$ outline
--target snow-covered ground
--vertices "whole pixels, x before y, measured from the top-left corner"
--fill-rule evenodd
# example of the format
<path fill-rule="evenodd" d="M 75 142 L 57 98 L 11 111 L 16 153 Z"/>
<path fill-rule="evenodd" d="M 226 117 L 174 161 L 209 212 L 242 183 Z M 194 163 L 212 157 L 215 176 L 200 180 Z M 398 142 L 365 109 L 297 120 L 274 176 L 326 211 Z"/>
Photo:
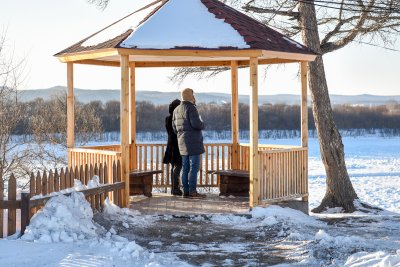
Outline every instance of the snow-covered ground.
<path fill-rule="evenodd" d="M 225 228 L 234 233 L 235 231 L 253 233 L 259 243 L 265 246 L 273 243 L 274 249 L 279 249 L 282 260 L 278 266 L 400 266 L 400 138 L 385 139 L 374 137 L 344 138 L 348 170 L 355 189 L 361 201 L 383 208 L 383 212 L 343 214 L 333 210 L 329 213 L 307 216 L 300 212 L 286 208 L 275 206 L 253 209 L 249 216 L 223 215 L 198 216 L 185 219 L 188 227 L 195 222 L 200 225 L 205 224 L 210 228 L 210 224 L 220 229 Z M 112 222 L 106 226 L 97 222 L 94 218 L 89 205 L 79 193 L 72 193 L 71 197 L 58 196 L 49 201 L 43 209 L 32 218 L 31 223 L 25 234 L 19 239 L 12 237 L 0 241 L 0 266 L 192 266 L 181 257 L 182 253 L 193 254 L 210 253 L 217 250 L 225 256 L 222 266 L 257 266 L 256 261 L 251 261 L 251 254 L 257 249 L 242 240 L 241 241 L 200 246 L 195 244 L 180 243 L 184 235 L 178 232 L 168 233 L 172 246 L 180 248 L 179 253 L 163 252 L 162 246 L 167 246 L 161 235 L 154 235 L 153 239 L 139 245 L 135 237 L 135 231 L 140 228 L 154 229 L 166 221 L 174 222 L 175 218 L 166 216 L 143 216 L 134 211 L 118 208 L 108 202 L 104 217 L 112 218 Z M 309 174 L 310 208 L 315 207 L 322 198 L 325 191 L 324 169 L 319 158 L 318 145 L 315 139 L 310 139 L 310 149 Z M 249 254 L 250 259 L 240 265 L 233 255 Z M 298 140 L 271 140 L 275 143 L 290 144 L 298 142 Z M 218 266 L 211 256 L 203 266 Z"/>

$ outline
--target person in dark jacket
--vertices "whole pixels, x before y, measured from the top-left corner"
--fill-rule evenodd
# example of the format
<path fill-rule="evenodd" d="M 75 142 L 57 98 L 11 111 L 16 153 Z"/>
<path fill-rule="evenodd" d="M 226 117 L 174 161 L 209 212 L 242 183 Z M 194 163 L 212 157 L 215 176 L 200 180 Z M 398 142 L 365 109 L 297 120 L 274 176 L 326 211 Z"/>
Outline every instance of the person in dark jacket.
<path fill-rule="evenodd" d="M 198 198 L 203 198 L 206 196 L 198 193 L 196 189 L 197 183 L 197 177 L 200 167 L 200 156 L 205 152 L 204 148 L 202 132 L 204 128 L 204 124 L 199 114 L 195 105 L 195 98 L 192 89 L 187 88 L 181 91 L 182 102 L 175 110 L 173 113 L 173 128 L 176 135 L 177 133 L 179 150 L 182 157 L 182 175 L 183 197 Z"/>
<path fill-rule="evenodd" d="M 180 105 L 181 101 L 178 99 L 176 99 L 170 103 L 169 108 L 169 115 L 165 119 L 165 126 L 167 131 L 168 137 L 167 145 L 163 161 L 164 164 L 171 164 L 171 192 L 173 195 L 182 196 L 183 192 L 181 190 L 179 186 L 180 175 L 182 167 L 182 159 L 179 150 L 177 136 L 173 130 L 172 121 L 174 111 L 176 107 Z"/>

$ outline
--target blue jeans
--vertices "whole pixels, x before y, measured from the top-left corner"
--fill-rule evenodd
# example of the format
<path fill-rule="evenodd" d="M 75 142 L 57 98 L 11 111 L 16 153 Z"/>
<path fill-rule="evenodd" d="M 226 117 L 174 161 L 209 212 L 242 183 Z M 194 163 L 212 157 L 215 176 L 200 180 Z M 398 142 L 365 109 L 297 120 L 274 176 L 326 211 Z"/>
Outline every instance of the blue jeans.
<path fill-rule="evenodd" d="M 182 156 L 182 184 L 184 193 L 191 193 L 195 191 L 196 191 L 197 181 L 197 175 L 199 171 L 200 167 L 200 155 L 191 155 L 187 156 Z"/>

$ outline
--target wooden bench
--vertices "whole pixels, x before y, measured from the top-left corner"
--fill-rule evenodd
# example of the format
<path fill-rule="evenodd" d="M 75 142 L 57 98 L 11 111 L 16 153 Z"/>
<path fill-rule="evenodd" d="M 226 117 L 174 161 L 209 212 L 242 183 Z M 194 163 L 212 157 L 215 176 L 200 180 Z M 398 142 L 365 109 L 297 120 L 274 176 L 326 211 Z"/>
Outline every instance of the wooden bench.
<path fill-rule="evenodd" d="M 134 171 L 130 171 L 130 195 L 144 195 L 151 198 L 152 194 L 153 176 L 155 174 L 163 173 L 163 171 L 161 170 L 132 170 Z"/>
<path fill-rule="evenodd" d="M 219 182 L 220 196 L 228 196 L 232 195 L 234 196 L 249 197 L 249 172 L 241 170 L 219 170 L 217 171 L 208 171 L 209 174 L 215 174 L 219 176 Z"/>

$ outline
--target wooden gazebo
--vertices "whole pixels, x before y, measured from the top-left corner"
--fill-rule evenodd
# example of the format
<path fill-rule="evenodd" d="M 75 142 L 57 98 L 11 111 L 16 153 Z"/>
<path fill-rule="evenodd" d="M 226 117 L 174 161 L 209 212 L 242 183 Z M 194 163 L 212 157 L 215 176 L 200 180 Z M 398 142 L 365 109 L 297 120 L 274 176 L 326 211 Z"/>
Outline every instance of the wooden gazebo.
<path fill-rule="evenodd" d="M 62 62 L 67 63 L 68 107 L 68 121 L 67 140 L 69 165 L 73 166 L 90 163 L 106 163 L 110 165 L 113 160 L 121 160 L 122 178 L 125 182 L 125 193 L 123 199 L 126 206 L 129 201 L 129 173 L 134 170 L 159 169 L 163 171 L 154 181 L 154 187 L 168 187 L 168 170 L 162 165 L 162 160 L 165 144 L 136 144 L 135 83 L 135 68 L 168 67 L 222 66 L 231 67 L 232 103 L 231 107 L 232 129 L 232 144 L 206 144 L 206 152 L 202 157 L 201 175 L 198 180 L 199 186 L 218 186 L 218 181 L 206 171 L 224 169 L 248 170 L 250 174 L 250 207 L 277 200 L 301 198 L 306 201 L 308 196 L 307 171 L 308 158 L 307 139 L 308 124 L 307 111 L 307 62 L 315 59 L 316 54 L 304 46 L 240 12 L 216 0 L 158 0 L 134 12 L 55 55 Z M 116 67 L 121 68 L 121 144 L 114 146 L 80 147 L 76 148 L 74 144 L 74 64 L 83 64 Z M 301 70 L 301 146 L 258 145 L 258 65 L 279 64 L 282 63 L 299 63 Z M 251 94 L 250 99 L 250 144 L 239 144 L 238 105 L 238 67 L 249 66 Z"/>

